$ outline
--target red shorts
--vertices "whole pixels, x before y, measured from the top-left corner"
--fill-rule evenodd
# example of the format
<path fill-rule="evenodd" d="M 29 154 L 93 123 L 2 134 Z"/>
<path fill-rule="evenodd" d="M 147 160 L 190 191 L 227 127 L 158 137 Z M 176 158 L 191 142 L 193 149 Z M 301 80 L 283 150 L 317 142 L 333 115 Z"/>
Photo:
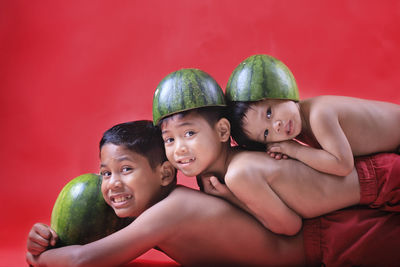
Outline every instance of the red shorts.
<path fill-rule="evenodd" d="M 337 211 L 314 219 L 304 220 L 303 231 L 307 266 L 385 266 L 400 266 L 400 213 L 388 212 L 389 211 L 400 211 L 400 156 L 395 154 L 378 154 L 373 156 L 358 158 L 355 162 L 360 181 L 361 204 L 371 207 L 359 206 Z"/>
<path fill-rule="evenodd" d="M 377 208 L 381 210 L 400 212 L 400 155 L 387 153 L 383 153 L 365 157 L 360 157 L 355 159 L 355 166 L 359 177 L 360 187 L 360 196 L 361 194 L 360 203 L 362 205 L 367 205 L 372 208 Z"/>

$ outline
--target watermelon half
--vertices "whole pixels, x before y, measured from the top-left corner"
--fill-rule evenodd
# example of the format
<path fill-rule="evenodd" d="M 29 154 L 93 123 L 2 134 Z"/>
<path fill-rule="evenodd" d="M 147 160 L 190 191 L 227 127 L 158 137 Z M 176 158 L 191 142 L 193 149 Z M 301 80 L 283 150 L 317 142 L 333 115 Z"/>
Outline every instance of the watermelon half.
<path fill-rule="evenodd" d="M 153 121 L 154 125 L 157 125 L 161 119 L 173 114 L 184 111 L 197 108 L 211 106 L 226 106 L 223 91 L 214 78 L 205 72 L 198 69 L 182 69 L 171 73 L 164 78 L 159 84 L 156 89 L 153 98 Z"/>
<path fill-rule="evenodd" d="M 130 218 L 118 218 L 113 210 L 104 200 L 101 190 L 101 181 L 102 177 L 98 175 L 89 173 L 90 174 L 84 174 L 73 179 L 65 186 L 59 194 L 53 208 L 51 218 L 51 227 L 55 230 L 59 237 L 58 246 L 72 245 L 77 244 L 82 245 L 102 238 L 128 225 L 133 220 Z"/>
<path fill-rule="evenodd" d="M 240 63 L 233 71 L 228 81 L 226 89 L 226 94 L 227 100 L 231 102 L 240 101 L 246 102 L 249 101 L 258 101 L 264 99 L 284 99 L 298 101 L 299 99 L 299 94 L 297 85 L 294 76 L 288 67 L 281 61 L 271 56 L 262 54 L 250 56 Z"/>

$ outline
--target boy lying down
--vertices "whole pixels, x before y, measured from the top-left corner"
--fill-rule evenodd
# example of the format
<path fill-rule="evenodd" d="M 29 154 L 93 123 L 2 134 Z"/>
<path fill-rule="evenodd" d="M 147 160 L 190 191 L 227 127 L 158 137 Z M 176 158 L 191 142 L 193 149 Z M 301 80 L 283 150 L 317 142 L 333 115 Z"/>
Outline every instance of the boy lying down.
<path fill-rule="evenodd" d="M 77 245 L 51 249 L 58 236 L 46 225 L 38 223 L 33 226 L 28 237 L 26 258 L 28 263 L 34 266 L 115 266 L 130 262 L 148 250 L 156 246 L 173 259 L 184 266 L 219 266 L 223 265 L 240 266 L 294 266 L 332 265 L 372 265 L 393 266 L 399 263 L 400 256 L 397 250 L 400 244 L 400 214 L 359 207 L 333 212 L 315 219 L 304 220 L 302 230 L 296 235 L 291 237 L 275 234 L 269 231 L 253 217 L 223 200 L 182 186 L 176 186 L 176 171 L 166 159 L 163 141 L 158 128 L 149 121 L 137 121 L 117 125 L 106 131 L 100 143 L 101 173 L 103 177 L 102 192 L 106 201 L 114 210 L 119 217 L 137 217 L 132 223 L 120 231 L 97 241 L 81 246 Z M 391 180 L 387 179 L 388 188 L 386 193 L 390 193 Z"/>

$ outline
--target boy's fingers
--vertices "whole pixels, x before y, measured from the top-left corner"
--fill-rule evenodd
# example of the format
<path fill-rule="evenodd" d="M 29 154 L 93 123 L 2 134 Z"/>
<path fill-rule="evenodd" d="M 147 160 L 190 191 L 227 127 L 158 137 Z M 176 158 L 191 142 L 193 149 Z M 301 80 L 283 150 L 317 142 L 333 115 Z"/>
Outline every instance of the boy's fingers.
<path fill-rule="evenodd" d="M 220 183 L 216 177 L 215 176 L 211 176 L 210 179 L 211 184 L 215 187 L 219 185 Z"/>
<path fill-rule="evenodd" d="M 30 266 L 34 266 L 36 262 L 35 257 L 35 256 L 28 252 L 26 254 L 26 261 L 29 265 Z"/>
<path fill-rule="evenodd" d="M 28 240 L 28 248 L 29 246 L 30 245 L 37 244 L 41 246 L 46 247 L 49 245 L 49 240 L 44 238 L 42 235 L 37 233 L 38 232 L 32 231 L 29 233 Z"/>
<path fill-rule="evenodd" d="M 41 223 L 36 223 L 34 227 L 35 231 L 41 236 L 46 239 L 50 239 L 52 234 L 50 230 L 50 227 L 46 225 Z"/>
<path fill-rule="evenodd" d="M 57 241 L 58 241 L 58 236 L 56 232 L 50 227 L 49 229 L 51 233 L 50 245 L 53 246 L 55 246 Z"/>
<path fill-rule="evenodd" d="M 38 247 L 31 247 L 33 246 L 29 247 L 28 252 L 31 253 L 31 254 L 36 256 L 40 254 L 46 250 L 44 247 L 36 246 Z"/>
<path fill-rule="evenodd" d="M 270 147 L 269 151 L 272 152 L 281 152 L 281 150 L 279 146 L 272 146 L 274 147 Z"/>

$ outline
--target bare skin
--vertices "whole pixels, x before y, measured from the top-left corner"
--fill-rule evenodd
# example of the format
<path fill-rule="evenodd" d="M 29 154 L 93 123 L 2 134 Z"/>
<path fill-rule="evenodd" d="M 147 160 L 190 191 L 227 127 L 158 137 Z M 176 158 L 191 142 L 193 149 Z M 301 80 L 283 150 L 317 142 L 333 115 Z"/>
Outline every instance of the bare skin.
<path fill-rule="evenodd" d="M 192 112 L 183 117 L 176 115 L 162 123 L 161 127 L 168 160 L 187 176 L 197 176 L 203 178 L 205 192 L 225 198 L 247 211 L 254 216 L 267 228 L 276 233 L 291 235 L 295 234 L 300 230 L 302 222 L 301 217 L 313 217 L 359 203 L 360 197 L 360 191 L 358 177 L 355 169 L 343 179 L 333 175 L 320 173 L 296 160 L 278 161 L 261 152 L 240 151 L 229 146 L 230 124 L 225 118 L 220 120 L 212 127 L 202 116 L 195 112 Z M 225 181 L 226 185 L 220 183 L 218 179 Z"/>
<path fill-rule="evenodd" d="M 35 266 L 115 266 L 129 262 L 153 247 L 157 246 L 165 253 L 178 262 L 186 266 L 301 266 L 305 264 L 305 257 L 303 243 L 303 237 L 301 233 L 293 237 L 288 237 L 274 234 L 268 231 L 248 214 L 224 201 L 189 188 L 178 187 L 165 198 L 145 211 L 132 223 L 124 229 L 98 241 L 81 246 L 71 246 L 43 251 L 38 257 L 28 252 L 35 246 L 35 251 L 39 250 L 35 240 L 39 239 L 38 232 L 44 232 L 49 234 L 49 227 L 42 224 L 37 224 L 32 228 L 28 242 L 28 251 L 27 258 L 29 263 Z"/>
<path fill-rule="evenodd" d="M 352 171 L 354 163 L 353 157 L 381 152 L 393 152 L 398 150 L 400 145 L 400 106 L 392 103 L 337 96 L 321 96 L 301 101 L 297 103 L 289 100 L 274 100 L 268 99 L 257 102 L 246 112 L 244 119 L 244 130 L 250 139 L 267 144 L 269 154 L 278 160 L 284 155 L 301 161 L 319 171 L 341 176 L 345 176 Z M 292 140 L 294 138 L 309 145 L 305 146 Z"/>

